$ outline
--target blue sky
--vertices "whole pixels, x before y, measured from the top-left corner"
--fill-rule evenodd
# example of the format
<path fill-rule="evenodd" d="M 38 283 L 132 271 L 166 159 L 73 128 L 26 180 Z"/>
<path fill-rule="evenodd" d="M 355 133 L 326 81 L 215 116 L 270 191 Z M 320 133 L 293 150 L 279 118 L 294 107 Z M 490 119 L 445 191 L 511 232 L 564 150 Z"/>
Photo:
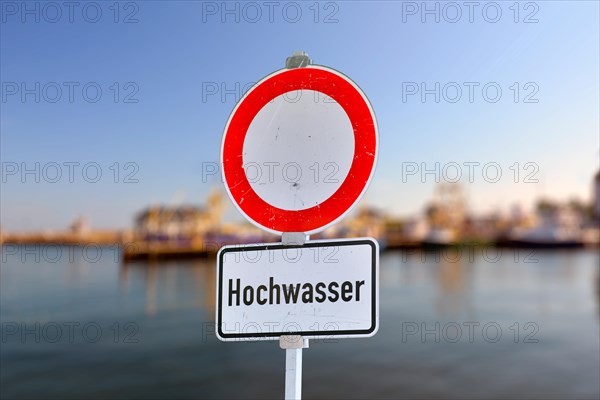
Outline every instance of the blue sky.
<path fill-rule="evenodd" d="M 202 203 L 207 192 L 221 182 L 202 178 L 203 164 L 218 162 L 222 130 L 237 99 L 235 93 L 210 95 L 205 89 L 216 85 L 234 89 L 256 81 L 283 66 L 286 57 L 296 50 L 307 51 L 315 63 L 337 68 L 358 83 L 369 98 L 378 117 L 381 147 L 377 172 L 364 201 L 383 207 L 399 216 L 419 213 L 432 194 L 436 183 L 433 175 L 401 177 L 408 164 L 428 167 L 460 165 L 468 201 L 474 211 L 483 212 L 519 203 L 528 206 L 539 196 L 561 199 L 590 197 L 592 177 L 599 167 L 599 2 L 589 1 L 496 2 L 478 2 L 470 22 L 467 8 L 458 1 L 463 16 L 457 18 L 454 9 L 441 2 L 427 2 L 427 7 L 440 9 L 439 23 L 432 14 L 421 15 L 422 2 L 274 2 L 272 17 L 266 2 L 226 3 L 233 13 L 223 14 L 223 2 L 167 1 L 120 2 L 116 16 L 114 2 L 80 2 L 69 21 L 69 10 L 62 6 L 60 18 L 45 2 L 2 2 L 0 35 L 2 97 L 0 117 L 2 166 L 1 227 L 7 231 L 66 227 L 75 216 L 86 215 L 94 227 L 130 227 L 134 213 L 151 203 L 191 202 Z M 407 95 L 408 86 L 433 88 L 440 83 L 440 102 L 430 93 L 422 103 L 420 94 Z M 494 183 L 482 175 L 482 165 L 499 166 L 503 177 Z M 22 84 L 34 91 L 38 81 L 40 101 L 36 102 L 35 93 L 21 97 Z M 33 174 L 21 175 L 22 166 L 33 170 L 39 162 L 40 183 Z M 466 178 L 469 162 L 479 162 L 470 184 Z M 50 183 L 55 175 L 54 162 L 61 166 L 62 178 Z M 473 101 L 469 102 L 467 81 L 475 83 Z M 503 90 L 498 102 L 491 102 L 495 86 Z M 452 104 L 456 84 L 462 88 L 462 97 Z M 75 163 L 72 181 L 64 163 Z M 25 8 L 39 11 L 39 23 L 35 14 L 22 14 Z M 485 85 L 492 86 L 487 100 L 481 90 Z M 54 103 L 56 85 L 62 88 L 60 99 Z M 529 172 L 538 183 L 523 182 Z M 82 178 L 82 166 L 90 164 L 87 176 Z M 68 84 L 73 86 L 73 102 L 69 101 Z M 103 176 L 92 184 L 98 167 Z M 515 184 L 515 161 L 521 171 Z M 103 93 L 93 102 L 97 86 Z M 138 22 L 124 23 L 127 16 Z M 231 206 L 229 218 L 236 217 Z"/>

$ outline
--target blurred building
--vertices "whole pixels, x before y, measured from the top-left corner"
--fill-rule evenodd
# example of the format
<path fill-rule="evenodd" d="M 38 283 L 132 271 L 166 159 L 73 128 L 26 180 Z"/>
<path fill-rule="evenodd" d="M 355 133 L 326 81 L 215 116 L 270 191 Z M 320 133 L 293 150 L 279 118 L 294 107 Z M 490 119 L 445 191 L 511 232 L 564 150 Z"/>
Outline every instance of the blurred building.
<path fill-rule="evenodd" d="M 139 213 L 135 218 L 135 233 L 146 240 L 180 240 L 197 238 L 217 229 L 220 225 L 224 209 L 223 195 L 217 191 L 212 191 L 208 198 L 207 205 L 204 207 L 193 205 L 161 206 L 150 206 Z"/>
<path fill-rule="evenodd" d="M 376 238 L 381 238 L 383 234 L 386 217 L 384 212 L 376 208 L 367 206 L 361 206 L 353 219 L 348 220 L 348 226 L 350 229 L 352 236 L 364 236 Z"/>
<path fill-rule="evenodd" d="M 440 183 L 435 188 L 433 200 L 426 210 L 427 220 L 429 227 L 429 231 L 423 242 L 434 244 L 446 244 L 454 242 L 461 239 L 466 219 L 466 200 L 461 185 L 457 183 Z"/>
<path fill-rule="evenodd" d="M 594 214 L 597 219 L 600 219 L 600 169 L 596 174 L 593 181 L 593 200 L 592 198 L 593 204 Z"/>

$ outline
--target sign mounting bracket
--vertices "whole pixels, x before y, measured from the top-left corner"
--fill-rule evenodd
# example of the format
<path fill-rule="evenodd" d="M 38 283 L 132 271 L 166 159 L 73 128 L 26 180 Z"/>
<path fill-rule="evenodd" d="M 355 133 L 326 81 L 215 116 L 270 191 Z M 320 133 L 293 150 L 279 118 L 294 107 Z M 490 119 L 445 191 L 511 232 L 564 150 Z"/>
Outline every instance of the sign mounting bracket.
<path fill-rule="evenodd" d="M 309 235 L 307 235 L 303 232 L 283 232 L 282 235 L 282 244 L 285 246 L 297 245 L 301 245 L 305 244 L 309 237 Z"/>
<path fill-rule="evenodd" d="M 308 54 L 303 51 L 297 51 L 292 53 L 291 57 L 286 58 L 285 67 L 286 69 L 290 69 L 299 68 L 305 67 L 312 63 L 312 61 L 309 57 Z"/>

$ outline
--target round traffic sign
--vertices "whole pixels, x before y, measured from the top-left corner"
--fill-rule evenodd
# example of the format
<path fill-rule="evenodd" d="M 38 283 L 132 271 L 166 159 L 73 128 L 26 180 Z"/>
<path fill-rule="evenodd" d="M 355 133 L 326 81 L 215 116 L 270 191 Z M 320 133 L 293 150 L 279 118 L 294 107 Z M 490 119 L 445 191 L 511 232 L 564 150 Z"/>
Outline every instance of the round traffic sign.
<path fill-rule="evenodd" d="M 227 192 L 238 209 L 250 222 L 272 233 L 295 232 L 316 233 L 339 221 L 358 203 L 374 173 L 378 150 L 378 135 L 375 115 L 367 98 L 357 85 L 340 72 L 322 66 L 310 65 L 302 68 L 279 70 L 264 78 L 251 88 L 240 100 L 229 117 L 224 132 L 221 151 L 222 174 Z"/>

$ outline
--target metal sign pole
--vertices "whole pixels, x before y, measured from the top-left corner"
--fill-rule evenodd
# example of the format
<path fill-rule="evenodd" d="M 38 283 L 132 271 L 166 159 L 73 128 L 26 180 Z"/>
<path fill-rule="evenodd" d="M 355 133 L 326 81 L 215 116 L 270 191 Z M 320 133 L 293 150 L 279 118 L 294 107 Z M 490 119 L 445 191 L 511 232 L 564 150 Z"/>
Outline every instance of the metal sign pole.
<path fill-rule="evenodd" d="M 285 380 L 285 400 L 300 400 L 302 389 L 302 348 L 309 348 L 309 340 L 299 335 L 282 335 L 280 338 L 280 348 L 285 349 L 286 353 Z M 304 245 L 309 236 L 302 232 L 286 232 L 282 234 L 282 245 Z"/>
<path fill-rule="evenodd" d="M 301 399 L 302 383 L 302 349 L 309 347 L 308 339 L 298 335 L 285 335 L 280 337 L 280 348 L 285 349 L 286 353 L 285 380 L 285 400 L 297 400 Z"/>
<path fill-rule="evenodd" d="M 300 400 L 302 391 L 302 349 L 310 347 L 308 339 L 298 335 L 282 335 L 280 338 L 280 348 L 286 350 L 285 383 L 285 400 Z M 285 67 L 289 69 L 306 67 L 311 61 L 306 53 L 302 51 L 293 53 L 292 56 L 287 58 Z M 282 245 L 304 245 L 309 238 L 304 232 L 284 232 L 282 235 Z"/>
<path fill-rule="evenodd" d="M 280 348 L 285 349 L 286 353 L 285 380 L 285 400 L 297 400 L 301 399 L 302 385 L 302 349 L 309 347 L 308 339 L 298 335 L 284 335 L 280 337 Z M 290 69 L 297 68 L 301 68 L 310 64 L 310 60 L 305 52 L 296 52 L 286 59 L 286 68 Z M 284 232 L 282 235 L 282 245 L 304 245 L 309 236 L 302 232 Z"/>

